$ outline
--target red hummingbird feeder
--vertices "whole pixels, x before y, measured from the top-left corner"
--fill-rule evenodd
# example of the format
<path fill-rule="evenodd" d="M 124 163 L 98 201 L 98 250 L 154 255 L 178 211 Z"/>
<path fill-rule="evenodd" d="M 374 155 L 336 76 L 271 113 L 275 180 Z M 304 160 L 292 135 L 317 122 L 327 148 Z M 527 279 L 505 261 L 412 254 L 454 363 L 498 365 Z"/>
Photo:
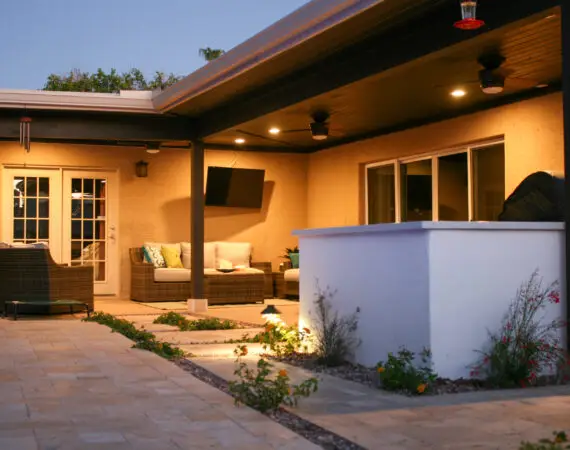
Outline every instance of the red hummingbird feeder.
<path fill-rule="evenodd" d="M 462 19 L 454 24 L 455 27 L 464 30 L 475 30 L 480 28 L 484 26 L 485 22 L 476 18 L 477 0 L 460 0 L 461 7 L 462 13 Z"/>

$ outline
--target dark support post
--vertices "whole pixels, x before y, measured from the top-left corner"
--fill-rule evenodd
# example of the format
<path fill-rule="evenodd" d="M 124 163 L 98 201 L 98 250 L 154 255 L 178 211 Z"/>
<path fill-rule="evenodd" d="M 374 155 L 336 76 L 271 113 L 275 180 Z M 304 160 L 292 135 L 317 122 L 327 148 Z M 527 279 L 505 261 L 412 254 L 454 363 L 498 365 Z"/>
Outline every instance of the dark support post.
<path fill-rule="evenodd" d="M 566 1 L 561 2 L 562 36 L 562 43 L 563 65 L 562 75 L 563 87 L 563 111 L 564 153 L 565 196 L 565 261 L 566 267 L 565 271 L 566 277 L 565 284 L 566 310 L 567 322 L 570 322 L 570 276 L 569 272 L 570 250 L 570 3 Z M 567 327 L 567 349 L 570 350 L 570 332 Z"/>
<path fill-rule="evenodd" d="M 191 255 L 192 277 L 191 283 L 192 289 L 191 293 L 193 299 L 204 299 L 204 210 L 205 206 L 204 187 L 204 146 L 201 140 L 192 140 L 191 167 Z"/>

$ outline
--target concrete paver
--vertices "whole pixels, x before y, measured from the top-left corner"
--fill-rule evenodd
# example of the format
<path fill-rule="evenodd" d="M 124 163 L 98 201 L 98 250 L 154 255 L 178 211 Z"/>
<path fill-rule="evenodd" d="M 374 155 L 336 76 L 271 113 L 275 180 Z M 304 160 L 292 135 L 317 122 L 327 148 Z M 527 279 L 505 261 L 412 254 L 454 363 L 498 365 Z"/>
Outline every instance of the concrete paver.
<path fill-rule="evenodd" d="M 321 374 L 319 384 L 319 391 L 308 399 L 302 399 L 298 407 L 293 410 L 296 414 L 367 448 L 388 450 L 451 449 L 468 449 L 495 450 L 517 449 L 522 440 L 535 441 L 548 437 L 556 430 L 570 430 L 570 386 L 560 386 L 523 390 L 485 391 L 437 396 L 409 397 L 372 389 L 360 384 Z M 191 358 L 195 362 L 227 380 L 232 380 L 235 367 L 233 359 L 209 358 Z M 307 371 L 280 363 L 274 363 L 277 369 L 286 368 L 294 383 L 315 375 Z M 245 360 L 252 364 L 256 363 L 256 358 L 248 356 Z"/>
<path fill-rule="evenodd" d="M 4 354 L 0 362 L 0 440 L 0 448 L 9 450 L 98 448 L 103 449 L 199 449 L 203 448 L 260 449 L 287 448 L 312 449 L 317 447 L 250 408 L 240 408 L 238 415 L 230 397 L 196 379 L 173 364 L 151 353 L 131 348 L 131 341 L 101 325 L 76 321 L 38 320 L 0 321 L 0 338 L 3 342 Z M 265 434 L 258 430 L 273 430 Z"/>

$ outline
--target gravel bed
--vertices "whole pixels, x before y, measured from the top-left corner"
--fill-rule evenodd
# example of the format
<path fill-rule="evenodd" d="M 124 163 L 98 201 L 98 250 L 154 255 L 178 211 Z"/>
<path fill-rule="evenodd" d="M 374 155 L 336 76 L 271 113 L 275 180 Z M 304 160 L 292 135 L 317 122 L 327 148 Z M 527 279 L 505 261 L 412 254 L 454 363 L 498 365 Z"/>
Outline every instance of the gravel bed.
<path fill-rule="evenodd" d="M 355 443 L 319 426 L 285 409 L 279 408 L 278 410 L 271 412 L 264 413 L 264 415 L 308 440 L 326 450 L 365 450 L 365 448 Z M 210 385 L 231 396 L 228 382 L 224 379 L 191 361 L 186 359 L 176 361 L 177 365 L 200 380 Z"/>
<path fill-rule="evenodd" d="M 379 378 L 375 368 L 369 368 L 361 365 L 347 364 L 335 367 L 328 367 L 318 364 L 314 356 L 305 354 L 296 354 L 292 356 L 279 358 L 272 355 L 266 354 L 266 358 L 282 362 L 317 373 L 322 373 L 365 385 L 372 388 L 379 389 Z M 466 379 L 459 379 L 455 380 L 438 378 L 434 384 L 432 391 L 425 395 L 442 395 L 471 392 L 497 389 L 482 380 Z M 536 385 L 538 387 L 566 384 L 569 384 L 554 376 L 543 376 L 538 378 Z M 403 392 L 401 393 L 405 395 L 410 395 Z"/>

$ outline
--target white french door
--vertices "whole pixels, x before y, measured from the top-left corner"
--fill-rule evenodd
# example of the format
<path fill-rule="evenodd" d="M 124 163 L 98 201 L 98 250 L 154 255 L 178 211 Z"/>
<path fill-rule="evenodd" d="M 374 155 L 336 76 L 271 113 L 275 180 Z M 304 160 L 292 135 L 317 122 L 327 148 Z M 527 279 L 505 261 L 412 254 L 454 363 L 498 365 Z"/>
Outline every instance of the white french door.
<path fill-rule="evenodd" d="M 48 244 L 53 258 L 58 262 L 62 262 L 61 255 L 61 175 L 59 170 L 43 169 L 11 169 L 5 169 L 3 176 L 3 219 L 2 223 L 3 241 L 13 243 L 30 243 L 43 242 Z"/>
<path fill-rule="evenodd" d="M 115 172 L 82 170 L 6 168 L 3 174 L 3 205 L 8 214 L 4 213 L 3 228 L 3 241 L 28 243 L 37 242 L 47 242 L 53 257 L 57 262 L 72 265 L 89 265 L 94 267 L 94 289 L 96 295 L 113 295 L 118 293 L 118 268 L 117 230 L 118 216 L 117 177 Z"/>

